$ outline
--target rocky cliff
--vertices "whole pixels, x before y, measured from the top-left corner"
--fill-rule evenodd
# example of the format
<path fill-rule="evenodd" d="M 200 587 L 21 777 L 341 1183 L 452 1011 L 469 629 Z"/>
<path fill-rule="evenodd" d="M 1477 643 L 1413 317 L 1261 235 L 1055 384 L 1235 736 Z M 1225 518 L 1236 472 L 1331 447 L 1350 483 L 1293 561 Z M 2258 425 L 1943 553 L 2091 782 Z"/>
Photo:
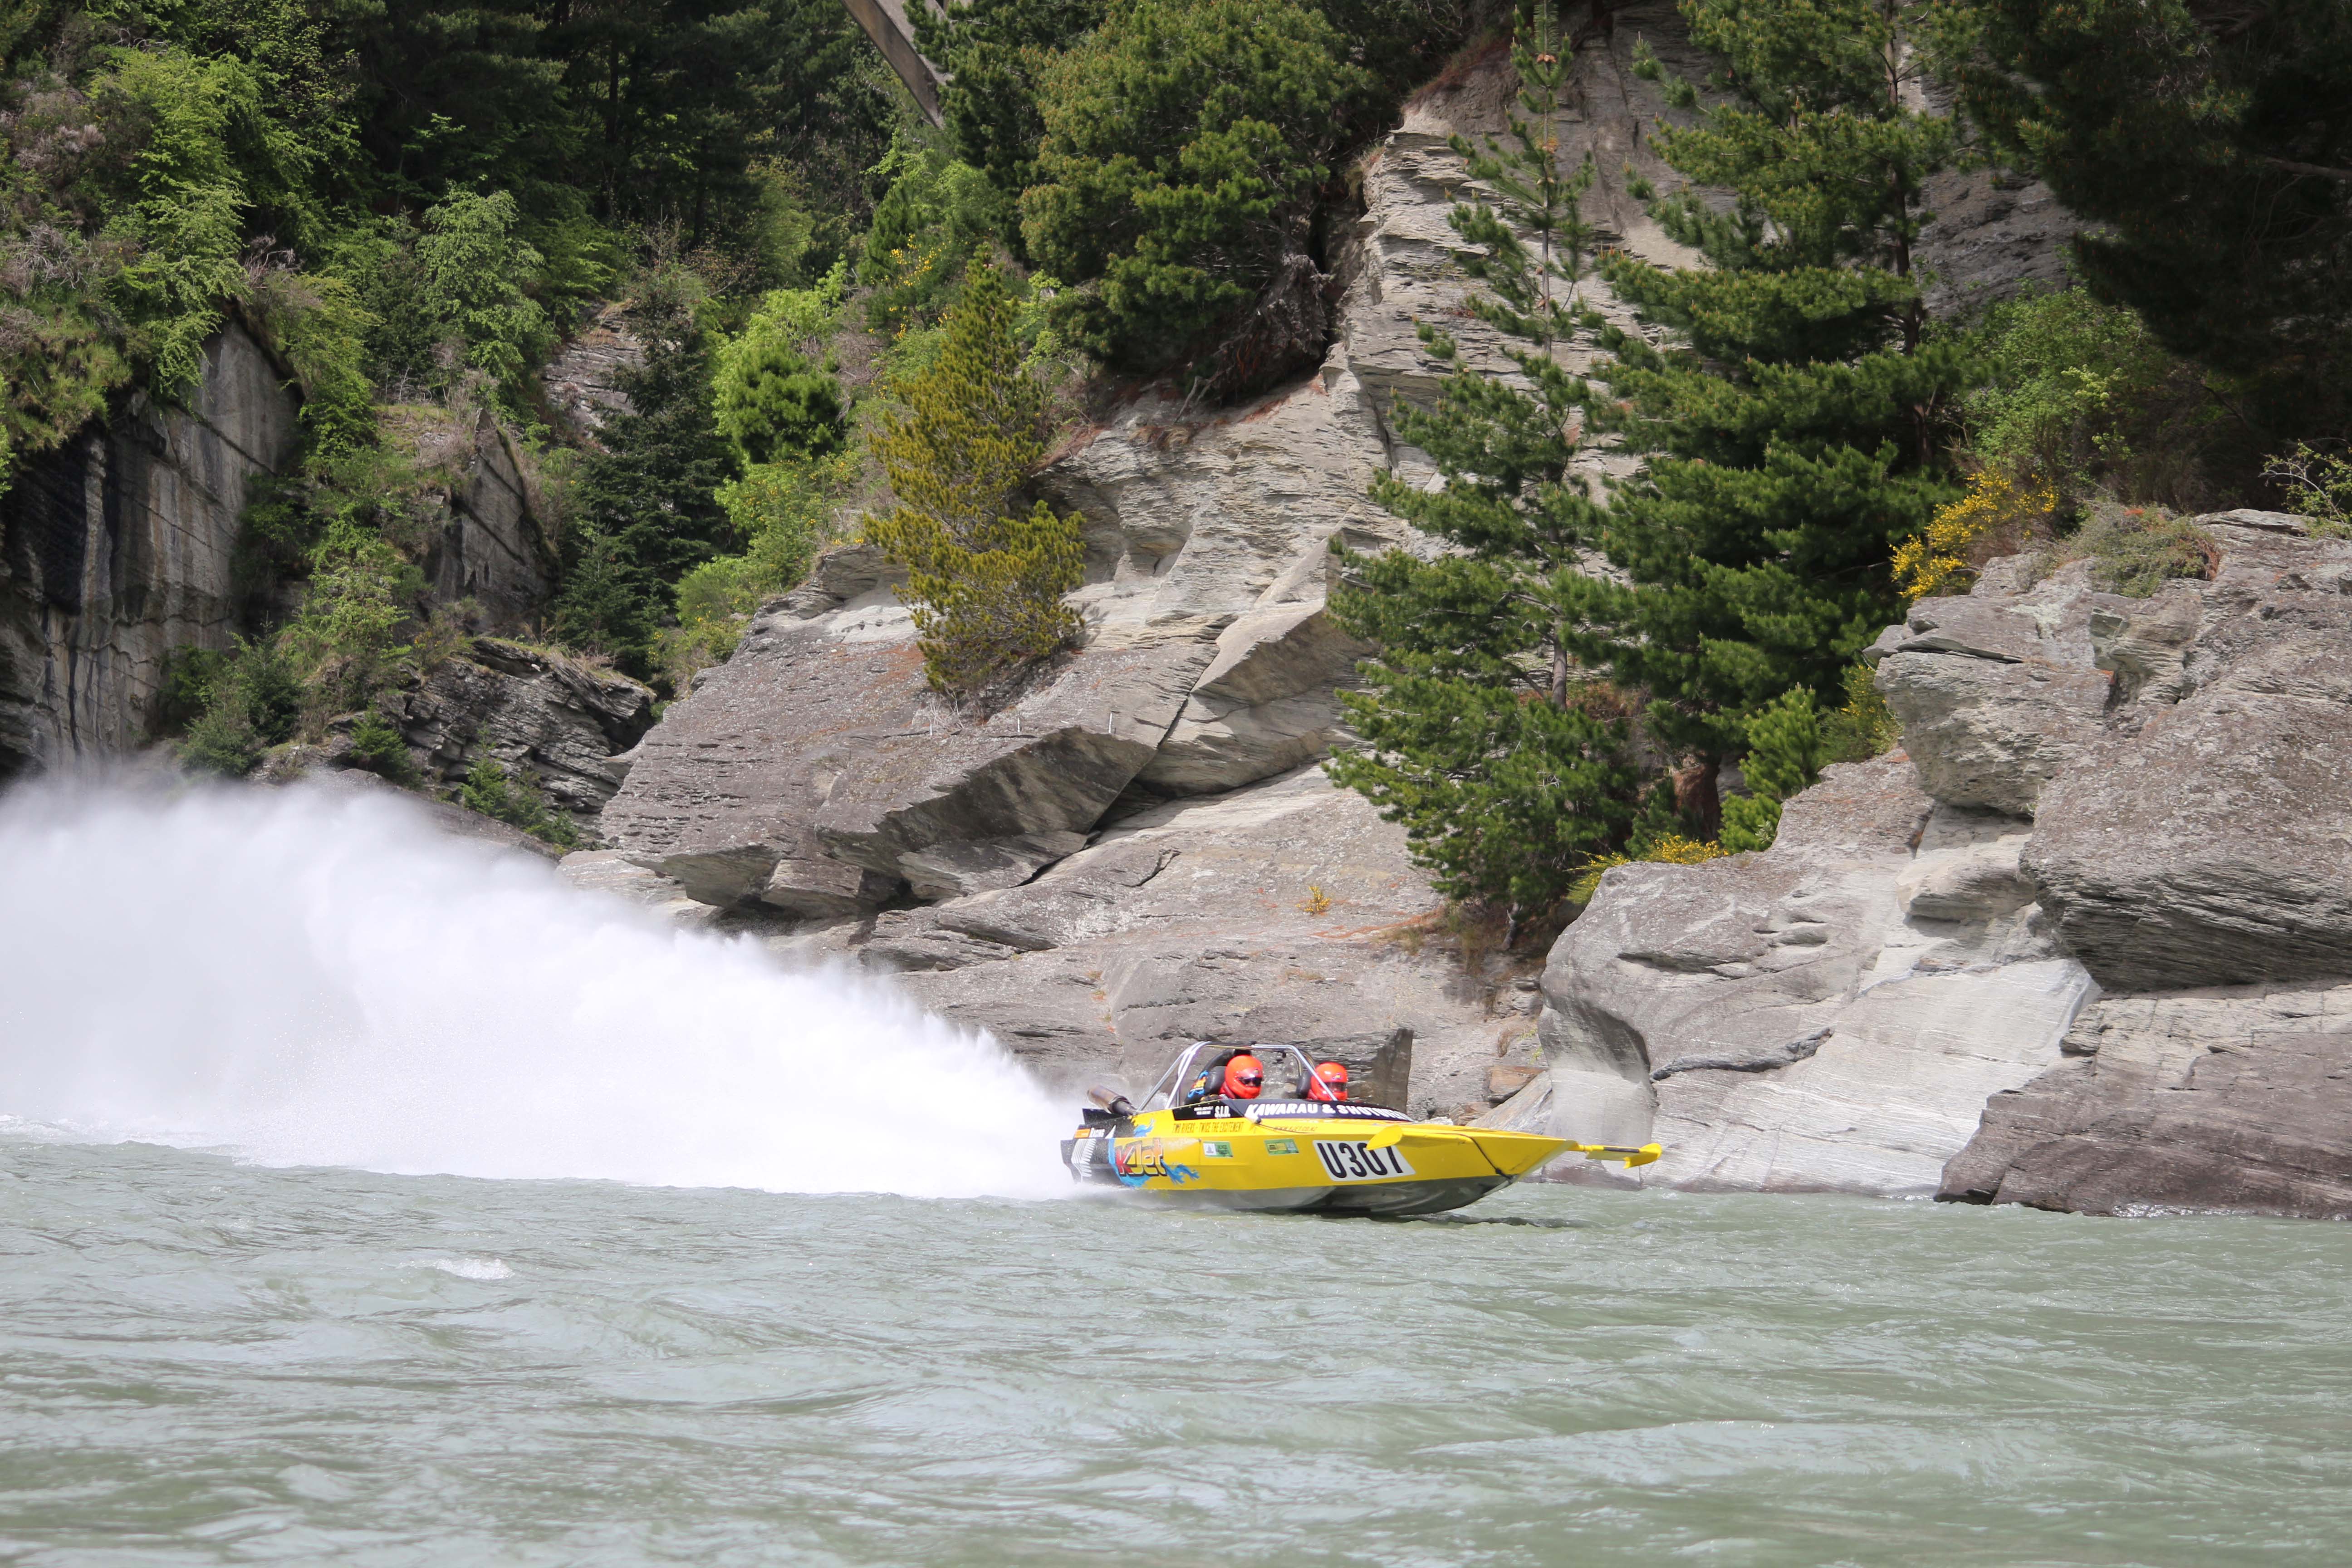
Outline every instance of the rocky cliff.
<path fill-rule="evenodd" d="M 1222 411 L 1149 390 L 1064 442 L 1038 480 L 1044 494 L 1087 519 L 1086 642 L 990 714 L 961 712 L 926 691 L 908 620 L 877 557 L 856 545 L 827 554 L 802 589 L 761 609 L 731 660 L 703 674 L 631 756 L 628 778 L 601 819 L 614 853 L 580 858 L 574 875 L 697 918 L 767 930 L 784 951 L 831 953 L 889 972 L 936 1009 L 993 1032 L 1061 1079 L 1109 1073 L 1149 1081 L 1173 1042 L 1207 1034 L 1339 1042 L 1412 1030 L 1414 1109 L 1474 1114 L 1535 1073 L 1533 977 L 1462 957 L 1431 932 L 1437 900 L 1404 855 L 1402 833 L 1321 778 L 1318 760 L 1348 741 L 1337 699 L 1361 652 L 1325 613 L 1334 540 L 1358 550 L 1428 546 L 1366 494 L 1376 474 L 1430 475 L 1428 461 L 1394 436 L 1394 401 L 1431 396 L 1442 369 L 1422 351 L 1415 321 L 1444 321 L 1475 363 L 1507 370 L 1498 342 L 1460 307 L 1467 284 L 1447 215 L 1465 184 L 1448 136 L 1500 132 L 1512 87 L 1500 47 L 1465 59 L 1419 96 L 1357 171 L 1364 208 L 1328 280 L 1332 338 L 1320 367 L 1302 380 Z M 1671 3 L 1623 5 L 1613 33 L 1581 54 L 1574 106 L 1560 126 L 1567 158 L 1591 149 L 1606 172 L 1585 208 L 1605 241 L 1667 265 L 1688 260 L 1623 192 L 1622 168 L 1666 178 L 1638 132 L 1664 113 L 1656 90 L 1632 71 L 1638 38 L 1679 68 L 1698 68 Z M 2014 201 L 1945 227 L 1948 249 L 1984 258 L 1981 274 L 1954 264 L 1956 284 L 2005 285 L 2025 273 Z"/>
<path fill-rule="evenodd" d="M 237 611 L 232 562 L 237 521 L 251 479 L 275 470 L 294 450 L 298 405 L 261 346 L 234 323 L 205 345 L 202 376 L 184 406 L 137 399 L 118 416 L 24 464 L 0 505 L 0 775 L 67 766 L 135 749 L 148 739 L 149 711 L 168 651 L 179 645 L 227 647 Z"/>
<path fill-rule="evenodd" d="M 232 322 L 205 345 L 203 374 L 182 405 L 139 397 L 60 447 L 26 462 L 0 503 L 0 775 L 72 766 L 133 751 L 147 742 L 165 658 L 176 647 L 226 649 L 257 586 L 239 579 L 236 551 L 240 518 L 254 479 L 279 472 L 297 452 L 299 404 L 287 374 L 241 325 Z M 442 478 L 420 563 L 431 603 L 467 605 L 489 626 L 514 628 L 539 613 L 553 583 L 555 560 L 520 466 L 497 422 L 480 412 L 456 420 L 441 410 L 406 407 L 385 411 L 389 439 L 411 443 L 423 468 Z M 616 781 L 593 769 L 566 803 L 593 813 Z M 441 721 L 415 739 L 429 752 L 446 748 L 450 703 L 445 691 Z M 635 687 L 599 700 L 645 711 L 651 698 Z M 504 718 L 477 713 L 475 724 L 523 723 L 511 692 L 504 694 Z M 613 731 L 618 751 L 632 743 L 644 723 L 623 721 Z M 573 768 L 565 763 L 549 774 L 560 795 Z M 562 728 L 561 713 L 539 724 Z"/>
<path fill-rule="evenodd" d="M 1878 684 L 1905 726 L 1902 752 L 1832 771 L 1790 805 L 1772 850 L 1696 867 L 1618 868 L 1550 955 L 1540 1031 L 1549 1073 L 1496 1117 L 1612 1139 L 1657 1137 L 1669 1150 L 1649 1179 L 1686 1186 L 1916 1194 L 2108 1213 L 2210 1208 L 2340 1216 L 2352 1213 L 2352 1152 L 2341 1136 L 2352 1089 L 2352 861 L 2340 828 L 2352 735 L 2352 541 L 2312 538 L 2301 519 L 2241 511 L 2202 520 L 2219 555 L 2210 580 L 2174 581 L 2147 599 L 2098 592 L 2092 564 L 2021 556 L 1993 563 L 1967 597 L 1924 600 L 1874 648 Z"/>

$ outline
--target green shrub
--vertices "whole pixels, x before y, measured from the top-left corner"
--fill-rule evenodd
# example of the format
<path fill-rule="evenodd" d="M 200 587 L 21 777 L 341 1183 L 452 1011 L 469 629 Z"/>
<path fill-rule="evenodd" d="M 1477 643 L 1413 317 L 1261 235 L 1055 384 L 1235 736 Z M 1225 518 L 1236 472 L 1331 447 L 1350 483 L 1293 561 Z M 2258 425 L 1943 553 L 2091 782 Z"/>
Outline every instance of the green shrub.
<path fill-rule="evenodd" d="M 869 290 L 865 310 L 871 329 L 894 334 L 910 326 L 935 321 L 955 296 L 972 260 L 988 255 L 998 237 L 1014 227 L 1013 205 L 981 169 L 949 157 L 942 150 L 901 136 L 882 168 L 892 181 L 875 213 L 859 270 L 860 280 Z"/>
<path fill-rule="evenodd" d="M 842 268 L 837 268 L 813 289 L 771 291 L 740 333 L 721 343 L 711 358 L 715 426 L 745 466 L 824 456 L 844 444 L 845 411 L 839 384 L 828 368 L 818 366 L 808 351 L 830 325 L 838 310 L 843 284 Z"/>
<path fill-rule="evenodd" d="M 952 7 L 918 6 L 908 11 L 920 47 L 950 74 L 941 91 L 941 109 L 961 160 L 983 172 L 1000 192 L 1013 195 L 1034 183 L 1034 161 L 1045 130 L 1037 104 L 1041 78 L 1057 53 L 1077 42 L 1104 18 L 1106 0 L 967 0 Z"/>
<path fill-rule="evenodd" d="M 700 299 L 690 279 L 675 275 L 647 280 L 663 293 L 640 304 L 651 341 L 644 366 L 623 381 L 634 408 L 605 425 L 603 450 L 583 459 L 571 490 L 574 517 L 565 535 L 563 577 L 552 613 L 553 632 L 568 648 L 606 655 L 638 679 L 656 675 L 656 637 L 671 611 L 675 585 L 691 571 L 738 545 L 732 523 L 717 493 L 734 475 L 735 456 L 715 427 L 711 360 L 694 316 Z"/>
<path fill-rule="evenodd" d="M 213 690 L 220 682 L 228 664 L 228 653 L 185 645 L 166 651 L 152 721 L 159 735 L 184 734 L 210 704 Z"/>
<path fill-rule="evenodd" d="M 1347 42 L 1319 12 L 1295 0 L 1130 0 L 1090 36 L 1046 66 L 1039 107 L 1045 130 L 1034 184 L 1020 196 L 1023 233 L 1037 263 L 1074 285 L 1055 304 L 1060 324 L 1086 350 L 1124 369 L 1154 370 L 1177 360 L 1272 280 L 1286 254 L 1304 251 L 1316 191 L 1328 180 L 1349 108 L 1377 90 L 1371 76 L 1349 61 Z"/>
<path fill-rule="evenodd" d="M 394 674 L 396 664 L 411 651 L 400 637 L 424 585 L 421 573 L 393 544 L 352 510 L 331 518 L 324 536 L 311 553 L 302 609 L 281 635 L 280 646 L 294 663 L 320 716 L 367 706 Z"/>
<path fill-rule="evenodd" d="M 675 600 L 676 626 L 663 628 L 656 637 L 657 666 L 673 691 L 685 691 L 694 674 L 731 656 L 751 614 L 763 602 L 797 585 L 804 578 L 818 549 L 830 535 L 834 506 L 858 477 L 854 456 L 842 451 L 821 460 L 757 465 L 717 491 L 739 534 L 751 542 L 747 552 L 713 560 L 688 572 L 677 584 Z"/>
<path fill-rule="evenodd" d="M 373 385 L 368 372 L 368 337 L 378 328 L 377 319 L 360 303 L 358 292 L 342 278 L 279 269 L 266 271 L 250 281 L 244 294 L 250 316 L 294 371 L 302 397 L 300 416 L 308 455 L 315 458 L 340 458 L 367 449 L 373 443 L 376 423 Z"/>
<path fill-rule="evenodd" d="M 576 826 L 565 816 L 552 809 L 527 770 L 512 774 L 494 758 L 486 754 L 473 764 L 457 794 L 458 803 L 470 810 L 517 827 L 543 841 L 566 849 L 576 847 L 580 838 Z"/>
<path fill-rule="evenodd" d="M 551 345 L 554 335 L 543 308 L 525 293 L 545 259 L 518 234 L 520 216 L 514 198 L 507 192 L 458 189 L 425 211 L 424 231 L 414 246 L 424 306 L 436 322 L 464 343 L 466 363 L 484 372 L 500 389 L 511 412 L 520 413 L 528 405 L 526 372 Z"/>
<path fill-rule="evenodd" d="M 1822 767 L 1833 758 L 1831 741 L 1811 690 L 1795 688 L 1749 715 L 1747 726 L 1748 749 L 1740 765 L 1751 794 L 1723 800 L 1718 841 L 1727 852 L 1768 849 L 1776 837 L 1782 803 L 1816 781 Z"/>
<path fill-rule="evenodd" d="M 372 706 L 356 720 L 350 733 L 350 757 L 358 766 L 404 788 L 414 788 L 420 779 L 407 743 L 400 731 Z"/>
<path fill-rule="evenodd" d="M 1822 731 L 1829 762 L 1843 763 L 1864 761 L 1892 751 L 1903 742 L 1901 725 L 1876 686 L 1874 667 L 1859 661 L 1847 669 L 1843 678 L 1844 706 L 1822 717 Z"/>
<path fill-rule="evenodd" d="M 1069 646 L 1082 630 L 1078 616 L 1062 599 L 1083 580 L 1084 547 L 1079 515 L 1057 516 L 1041 500 L 1023 514 L 1007 510 L 1013 493 L 1043 456 L 1043 389 L 1024 372 L 1013 329 L 1015 305 L 992 268 L 982 267 L 946 318 L 941 350 L 933 368 L 898 390 L 908 411 L 902 416 L 886 416 L 873 444 L 898 504 L 889 515 L 866 519 L 866 537 L 909 574 L 900 595 L 910 606 L 932 687 L 961 697 L 975 696 L 1022 665 Z"/>
<path fill-rule="evenodd" d="M 2290 451 L 2269 458 L 2263 475 L 2286 493 L 2289 504 L 2311 518 L 2315 535 L 2325 537 L 2352 537 L 2352 460 L 2341 452 L 2323 451 L 2299 441 Z"/>
<path fill-rule="evenodd" d="M 2200 489 L 2200 463 L 2225 417 L 2195 368 L 2167 352 L 2135 312 L 2077 288 L 2027 293 L 1990 309 L 1970 335 L 1981 356 L 1983 384 L 1962 400 L 1961 415 L 1969 448 L 1984 468 L 2029 488 L 2048 485 L 2070 499 L 2102 490 L 2134 496 L 2189 496 Z"/>
<path fill-rule="evenodd" d="M 2072 540 L 2073 552 L 2093 560 L 2092 577 L 2098 588 L 2125 596 L 2147 597 L 2171 579 L 2209 579 L 2220 563 L 2220 545 L 2208 531 L 2159 508 L 2128 508 L 2105 503 L 2094 508 L 2091 518 Z"/>
<path fill-rule="evenodd" d="M 183 761 L 190 765 L 236 778 L 249 772 L 268 748 L 291 740 L 298 731 L 304 706 L 304 689 L 287 658 L 271 642 L 239 639 L 231 652 L 221 653 L 188 648 L 175 650 L 166 662 L 165 679 L 156 709 L 159 726 L 168 729 L 184 723 L 187 736 L 179 751 Z"/>
<path fill-rule="evenodd" d="M 263 746 L 241 713 L 228 706 L 206 710 L 193 724 L 178 755 L 187 766 L 231 778 L 240 778 L 251 772 L 262 754 Z"/>

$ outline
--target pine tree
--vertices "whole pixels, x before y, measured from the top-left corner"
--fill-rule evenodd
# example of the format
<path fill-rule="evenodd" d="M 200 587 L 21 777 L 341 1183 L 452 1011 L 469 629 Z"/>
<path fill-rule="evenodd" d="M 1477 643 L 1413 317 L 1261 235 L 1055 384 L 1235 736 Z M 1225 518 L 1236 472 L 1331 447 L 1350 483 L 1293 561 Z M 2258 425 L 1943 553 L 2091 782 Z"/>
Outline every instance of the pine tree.
<path fill-rule="evenodd" d="M 866 537 L 909 574 L 900 596 L 911 606 L 931 686 L 960 697 L 976 696 L 1022 666 L 1075 642 L 1082 624 L 1062 598 L 1083 580 L 1084 549 L 1079 514 L 1058 516 L 1041 500 L 1022 514 L 1006 510 L 1013 493 L 1044 455 L 1044 389 L 1024 371 L 1014 332 L 1015 304 L 993 268 L 981 267 L 944 321 L 941 350 L 931 366 L 898 389 L 908 413 L 885 418 L 873 444 L 898 504 L 887 516 L 866 519 Z"/>
<path fill-rule="evenodd" d="M 1683 0 L 1695 41 L 1721 57 L 1703 100 L 1696 84 L 1669 79 L 1644 52 L 1637 68 L 1666 85 L 1687 122 L 1657 134 L 1661 155 L 1694 184 L 1729 190 L 1734 205 L 1720 211 L 1689 189 L 1650 203 L 1669 235 L 1702 252 L 1710 267 L 1664 271 L 1618 254 L 1602 275 L 1650 325 L 1669 330 L 1664 345 L 1598 323 L 1605 361 L 1585 402 L 1591 424 L 1644 458 L 1642 473 L 1570 526 L 1600 548 L 1621 577 L 1585 576 L 1570 584 L 1571 654 L 1649 696 L 1645 722 L 1659 742 L 1689 759 L 1685 806 L 1712 833 L 1717 767 L 1746 749 L 1748 718 L 1792 689 L 1837 694 L 1846 670 L 1899 608 L 1888 567 L 1894 549 L 1956 495 L 1944 453 L 1946 421 L 1970 373 L 1963 346 L 1930 332 L 1915 258 L 1925 181 L 1962 156 L 1953 121 L 1911 106 L 1915 55 L 1904 0 Z"/>
<path fill-rule="evenodd" d="M 1622 838 L 1634 813 L 1634 773 L 1625 759 L 1626 716 L 1606 689 L 1576 678 L 1570 668 L 1568 588 L 1580 578 L 1580 526 L 1590 508 L 1568 477 L 1579 384 L 1553 357 L 1585 313 L 1579 289 L 1591 237 L 1578 206 L 1594 170 L 1559 168 L 1555 129 L 1571 68 L 1550 5 L 1522 5 L 1513 58 L 1522 85 L 1507 141 L 1453 144 L 1494 199 L 1456 206 L 1449 221 L 1473 250 L 1463 264 L 1487 289 L 1469 308 L 1507 336 L 1519 382 L 1490 379 L 1462 364 L 1457 343 L 1425 323 L 1420 333 L 1432 353 L 1455 368 L 1430 413 L 1400 406 L 1400 436 L 1432 455 L 1446 482 L 1433 494 L 1390 476 L 1374 486 L 1377 500 L 1452 547 L 1434 561 L 1403 552 L 1350 561 L 1357 582 L 1332 595 L 1334 618 L 1381 650 L 1363 668 L 1369 689 L 1342 699 L 1366 749 L 1334 758 L 1328 771 L 1405 827 L 1414 855 L 1447 895 L 1534 914 L 1556 905 L 1587 861 Z"/>
<path fill-rule="evenodd" d="M 733 455 L 715 427 L 709 362 L 688 311 L 683 306 L 658 313 L 645 364 L 625 385 L 633 409 L 606 425 L 605 449 L 582 465 L 578 516 L 566 541 L 564 582 L 553 615 L 554 631 L 568 646 L 607 654 L 630 673 L 643 679 L 652 675 L 654 635 L 671 611 L 674 586 L 686 574 L 736 543 L 730 519 L 715 492 L 734 476 Z"/>
<path fill-rule="evenodd" d="M 2094 223 L 2074 246 L 2085 279 L 2103 298 L 2132 306 L 2168 348 L 2230 375 L 2232 413 L 2263 426 L 2269 437 L 2352 436 L 2352 7 L 2338 0 L 2224 5 L 2189 0 L 1948 0 L 1937 7 L 1938 46 L 1969 113 L 2002 156 L 2046 179 L 2069 209 Z"/>

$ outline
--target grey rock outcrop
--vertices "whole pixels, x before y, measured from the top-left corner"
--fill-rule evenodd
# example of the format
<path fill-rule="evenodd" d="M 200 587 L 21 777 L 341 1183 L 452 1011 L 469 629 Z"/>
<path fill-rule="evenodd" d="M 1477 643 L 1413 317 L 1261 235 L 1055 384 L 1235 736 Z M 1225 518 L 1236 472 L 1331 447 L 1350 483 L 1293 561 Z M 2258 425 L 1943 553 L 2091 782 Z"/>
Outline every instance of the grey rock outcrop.
<path fill-rule="evenodd" d="M 2352 1141 L 2345 1137 L 2347 1072 L 2352 1072 L 2352 984 L 2321 989 L 2255 986 L 2108 999 L 2086 1011 L 2065 1045 L 2070 1059 L 2021 1089 L 1993 1096 L 1975 1141 L 1946 1168 L 1941 1195 L 1959 1201 L 2011 1203 L 2115 1215 L 2168 1212 L 2245 1212 L 2352 1219 Z"/>
<path fill-rule="evenodd" d="M 2109 678 L 2097 668 L 2088 631 L 2094 595 L 2087 563 L 2071 564 L 2041 582 L 2024 582 L 2032 563 L 2013 557 L 1989 570 L 1978 592 L 1965 597 L 1922 599 L 1904 624 L 1888 629 L 1871 651 L 1880 689 L 1900 721 L 1925 789 L 1951 805 L 2031 816 L 2041 791 L 2099 731 L 2110 691 Z"/>
<path fill-rule="evenodd" d="M 2111 988 L 2147 991 L 2352 975 L 2352 850 L 2341 826 L 2352 809 L 2352 540 L 2307 540 L 2215 519 L 2207 524 L 2224 552 L 2213 582 L 2178 584 L 2158 599 L 2112 602 L 2093 631 L 2121 687 L 2127 671 L 2136 692 L 2080 762 L 2048 790 L 2025 860 L 2063 942 Z"/>
<path fill-rule="evenodd" d="M 1591 1142 L 1664 1143 L 1667 1155 L 1645 1178 L 1691 1188 L 1925 1194 L 1936 1190 L 1944 1163 L 1969 1142 L 1988 1094 L 2021 1086 L 2059 1058 L 2060 1043 L 2078 1009 L 2096 990 L 2080 965 L 2049 952 L 2015 863 L 2028 825 L 2004 816 L 1937 804 L 1921 790 L 1910 760 L 1900 756 L 1830 769 L 1820 784 L 1789 803 L 1771 850 L 1701 866 L 1633 865 L 1609 871 L 1592 905 L 1555 946 L 1543 980 L 1548 1005 L 1538 1031 L 1549 1072 L 1495 1114 L 1499 1121 Z"/>
<path fill-rule="evenodd" d="M 1780 839 L 1768 853 L 1698 866 L 1619 868 L 1553 952 L 1542 1031 L 1549 1072 L 1496 1116 L 1617 1141 L 1654 1135 L 1670 1148 L 1653 1178 L 1692 1186 L 1831 1186 L 2116 1213 L 2198 1208 L 2352 1215 L 2352 1160 L 2341 1137 L 2352 1097 L 2352 864 L 2340 834 L 2352 748 L 2352 541 L 2307 538 L 2298 519 L 2242 511 L 2200 519 L 2221 554 L 2210 581 L 2179 580 L 2140 600 L 2097 592 L 2087 562 L 2051 571 L 2024 557 L 1994 563 L 1966 598 L 1925 601 L 1876 645 L 1879 686 L 1905 723 L 1906 755 L 1831 772 L 1786 807 Z"/>
<path fill-rule="evenodd" d="M 633 679 L 560 654 L 500 638 L 483 637 L 411 686 L 383 697 L 378 709 L 403 732 L 428 781 L 454 786 L 483 755 L 533 776 L 553 805 L 583 818 L 593 818 L 617 790 L 626 768 L 614 765 L 652 727 L 652 691 Z"/>
<path fill-rule="evenodd" d="M 253 478 L 275 471 L 295 449 L 298 407 L 281 373 L 242 326 L 232 323 L 205 344 L 201 375 L 184 407 L 137 399 L 111 421 L 24 464 L 0 506 L 0 779 L 23 771 L 68 767 L 131 751 L 146 742 L 165 657 L 175 646 L 227 648 L 236 624 L 236 588 L 231 568 L 238 519 Z"/>
<path fill-rule="evenodd" d="M 622 384 L 646 362 L 645 343 L 629 324 L 625 304 L 614 302 L 601 307 L 589 321 L 559 347 L 540 374 L 549 406 L 574 435 L 593 441 L 610 418 L 634 411 Z"/>
<path fill-rule="evenodd" d="M 903 988 L 941 1016 L 995 1034 L 1053 1082 L 1072 1086 L 1115 1076 L 1133 1092 L 1149 1087 L 1182 1043 L 1197 1038 L 1289 1041 L 1380 1075 L 1385 1044 L 1402 1029 L 1410 1038 L 1412 1080 L 1379 1089 L 1419 1110 L 1450 1115 L 1485 1108 L 1486 1070 L 1532 1022 L 1517 1012 L 1510 994 L 1440 951 L 1429 925 L 1436 901 L 1405 852 L 1402 834 L 1313 766 L 1213 798 L 1175 800 L 1123 819 L 1030 882 L 775 939 L 777 951 L 796 959 L 832 955 L 894 974 Z"/>
<path fill-rule="evenodd" d="M 504 430 L 487 410 L 446 425 L 437 416 L 416 433 L 421 457 L 450 477 L 443 502 L 444 518 L 426 545 L 421 564 L 431 598 L 446 605 L 472 600 L 491 626 L 510 629 L 523 625 L 543 606 L 553 586 L 557 567 L 554 547 L 535 513 L 520 465 Z"/>

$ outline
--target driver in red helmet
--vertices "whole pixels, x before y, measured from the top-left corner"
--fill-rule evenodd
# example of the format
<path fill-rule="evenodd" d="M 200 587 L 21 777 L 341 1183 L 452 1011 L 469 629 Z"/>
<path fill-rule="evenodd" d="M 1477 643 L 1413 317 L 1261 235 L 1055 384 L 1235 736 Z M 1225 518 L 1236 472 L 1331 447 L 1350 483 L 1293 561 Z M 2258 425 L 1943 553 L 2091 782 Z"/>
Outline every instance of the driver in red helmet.
<path fill-rule="evenodd" d="M 1264 1065 L 1254 1056 L 1244 1052 L 1233 1057 L 1225 1065 L 1221 1088 L 1222 1094 L 1228 1100 L 1255 1100 L 1261 1092 L 1264 1081 Z"/>
<path fill-rule="evenodd" d="M 1349 1074 L 1344 1065 L 1335 1060 L 1327 1060 L 1317 1064 L 1307 1082 L 1307 1096 L 1309 1100 L 1343 1103 L 1348 1098 Z"/>

